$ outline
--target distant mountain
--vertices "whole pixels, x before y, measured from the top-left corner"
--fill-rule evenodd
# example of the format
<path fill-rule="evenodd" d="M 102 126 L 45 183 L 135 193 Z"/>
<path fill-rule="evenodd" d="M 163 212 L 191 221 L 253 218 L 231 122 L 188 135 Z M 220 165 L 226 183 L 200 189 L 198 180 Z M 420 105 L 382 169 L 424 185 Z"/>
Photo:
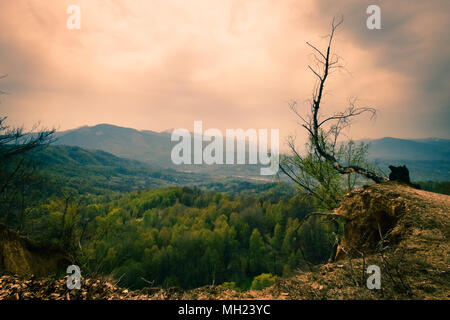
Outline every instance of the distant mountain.
<path fill-rule="evenodd" d="M 217 175 L 241 177 L 259 176 L 258 166 L 242 165 L 215 165 L 211 166 L 203 165 L 194 165 L 176 166 L 172 164 L 170 156 L 172 147 L 177 143 L 170 140 L 170 132 L 155 132 L 147 130 L 140 131 L 129 128 L 125 128 L 107 124 L 100 124 L 92 127 L 87 126 L 72 130 L 57 133 L 57 144 L 76 146 L 91 150 L 99 149 L 113 154 L 119 157 L 129 158 L 145 162 L 156 168 L 170 168 L 178 170 L 200 173 L 207 173 Z M 377 163 L 384 171 L 389 172 L 388 165 L 406 164 L 410 169 L 413 180 L 450 180 L 450 140 L 434 138 L 416 139 L 403 139 L 387 137 L 382 139 L 360 140 L 370 143 L 369 152 L 369 158 Z"/>
<path fill-rule="evenodd" d="M 364 140 L 370 143 L 369 152 L 369 157 L 373 159 L 394 160 L 430 161 L 445 160 L 450 160 L 450 140 L 433 138 L 408 140 L 389 137 L 373 140 Z"/>
<path fill-rule="evenodd" d="M 174 165 L 171 160 L 171 148 L 179 142 L 171 142 L 171 132 L 163 132 L 159 133 L 148 130 L 139 131 L 135 129 L 127 128 L 106 124 L 100 124 L 92 127 L 86 126 L 72 130 L 56 133 L 57 141 L 54 143 L 60 145 L 77 146 L 85 149 L 94 150 L 102 150 L 120 157 L 133 159 L 148 163 L 155 167 L 164 168 L 171 168 L 179 171 L 205 173 L 217 175 L 241 177 L 242 176 L 259 176 L 259 166 L 253 165 Z"/>
<path fill-rule="evenodd" d="M 417 181 L 426 181 L 430 180 L 439 181 L 450 181 L 450 139 L 431 138 L 419 139 L 403 139 L 388 137 L 372 140 L 363 140 L 369 143 L 369 159 L 376 163 L 378 167 L 387 173 L 389 172 L 388 165 L 406 165 L 409 169 L 412 180 Z"/>
<path fill-rule="evenodd" d="M 57 140 L 56 144 L 76 146 L 86 149 L 96 150 L 96 149 L 105 151 L 120 157 L 128 158 L 146 162 L 156 166 L 167 167 L 171 166 L 170 160 L 171 144 L 169 133 L 159 133 L 147 130 L 143 131 L 106 124 L 100 124 L 92 127 L 86 126 L 72 130 L 56 133 Z"/>

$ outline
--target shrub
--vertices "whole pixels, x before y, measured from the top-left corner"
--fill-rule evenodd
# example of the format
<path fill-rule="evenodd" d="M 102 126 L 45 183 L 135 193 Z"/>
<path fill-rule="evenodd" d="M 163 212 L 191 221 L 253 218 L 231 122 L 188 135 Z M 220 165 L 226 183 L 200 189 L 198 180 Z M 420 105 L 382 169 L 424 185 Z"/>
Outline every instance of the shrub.
<path fill-rule="evenodd" d="M 219 286 L 219 287 L 228 289 L 237 290 L 238 288 L 236 287 L 236 283 L 234 282 L 225 282 L 220 285 Z"/>
<path fill-rule="evenodd" d="M 260 275 L 255 277 L 253 280 L 251 287 L 252 290 L 261 290 L 268 287 L 273 285 L 275 283 L 276 277 L 269 273 L 264 273 Z"/>

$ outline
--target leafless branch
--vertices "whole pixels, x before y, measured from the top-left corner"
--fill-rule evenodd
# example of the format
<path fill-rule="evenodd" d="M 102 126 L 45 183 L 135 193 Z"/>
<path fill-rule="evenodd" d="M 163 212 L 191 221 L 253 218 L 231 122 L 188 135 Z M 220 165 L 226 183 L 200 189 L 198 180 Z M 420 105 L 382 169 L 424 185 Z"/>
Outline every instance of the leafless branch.
<path fill-rule="evenodd" d="M 291 105 L 291 109 L 302 121 L 301 126 L 307 130 L 311 137 L 315 148 L 318 154 L 331 164 L 336 171 L 343 174 L 357 173 L 377 183 L 386 182 L 386 178 L 366 168 L 355 165 L 342 165 L 335 156 L 334 148 L 339 134 L 342 129 L 348 126 L 352 118 L 362 115 L 364 113 L 370 113 L 373 119 L 376 114 L 376 109 L 369 107 L 356 107 L 354 101 L 350 101 L 350 105 L 346 110 L 334 114 L 319 121 L 319 114 L 324 94 L 325 85 L 331 69 L 340 67 L 339 62 L 339 57 L 331 52 L 331 45 L 337 29 L 344 22 L 342 17 L 339 19 L 333 18 L 331 26 L 331 33 L 329 34 L 328 45 L 325 53 L 307 41 L 307 45 L 310 47 L 323 58 L 323 70 L 319 71 L 315 70 L 310 66 L 308 66 L 318 80 L 313 89 L 311 105 L 311 121 L 307 121 L 298 111 L 295 104 Z M 325 141 L 323 124 L 335 121 L 328 132 L 334 134 L 333 148 L 328 148 Z"/>

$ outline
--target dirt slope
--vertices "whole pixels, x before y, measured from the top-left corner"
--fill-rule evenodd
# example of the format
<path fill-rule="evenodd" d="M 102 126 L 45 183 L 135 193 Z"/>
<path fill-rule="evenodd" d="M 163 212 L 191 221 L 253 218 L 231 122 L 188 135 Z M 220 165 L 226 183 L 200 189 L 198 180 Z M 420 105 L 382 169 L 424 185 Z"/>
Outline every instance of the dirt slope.
<path fill-rule="evenodd" d="M 306 272 L 292 278 L 279 280 L 273 287 L 266 289 L 263 293 L 251 294 L 247 296 L 295 299 L 450 299 L 450 294 L 449 243 L 450 229 L 450 196 L 442 195 L 415 189 L 405 185 L 390 182 L 362 188 L 346 195 L 336 213 L 341 214 L 348 219 L 345 223 L 344 237 L 338 253 L 338 260 L 334 263 L 321 266 L 313 272 Z M 368 274 L 364 273 L 368 265 L 378 265 L 381 270 L 381 290 L 369 290 L 366 286 Z"/>
<path fill-rule="evenodd" d="M 35 242 L 28 239 L 11 230 L 7 229 L 5 225 L 0 224 L 0 273 L 10 273 L 23 276 L 47 276 L 55 274 L 65 266 L 69 266 L 68 260 L 61 251 L 53 247 Z"/>

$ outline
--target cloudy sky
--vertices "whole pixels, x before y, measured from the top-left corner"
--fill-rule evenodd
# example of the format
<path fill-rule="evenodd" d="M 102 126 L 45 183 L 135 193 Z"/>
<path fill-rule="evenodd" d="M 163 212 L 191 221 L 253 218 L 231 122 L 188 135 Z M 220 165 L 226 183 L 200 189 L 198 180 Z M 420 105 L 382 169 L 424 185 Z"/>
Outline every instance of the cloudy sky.
<path fill-rule="evenodd" d="M 449 137 L 450 103 L 450 2 L 446 0 L 387 0 L 383 1 L 369 0 L 145 0 L 0 0 L 0 73 L 9 75 L 0 82 L 0 89 L 10 93 L 1 97 L 0 115 L 7 115 L 10 124 L 30 127 L 39 121 L 44 126 L 64 130 L 86 125 L 109 123 L 122 126 L 160 131 L 170 128 L 186 128 L 192 130 L 194 120 L 203 120 L 203 128 L 280 128 L 282 137 L 291 134 L 303 134 L 288 107 L 288 101 L 295 100 L 307 111 L 306 100 L 310 97 L 314 79 L 307 65 L 312 62 L 311 51 L 304 42 L 309 41 L 322 48 L 333 16 L 343 14 L 345 20 L 335 39 L 334 51 L 345 61 L 345 70 L 335 73 L 329 81 L 323 107 L 323 113 L 332 113 L 345 107 L 349 97 L 358 97 L 360 105 L 375 107 L 380 112 L 376 121 L 360 119 L 348 134 L 351 138 L 404 137 Z M 366 26 L 367 8 L 371 3 L 381 7 L 381 30 L 368 30 Z M 68 6 L 73 4 L 81 7 L 81 30 L 69 30 L 66 26 Z"/>

